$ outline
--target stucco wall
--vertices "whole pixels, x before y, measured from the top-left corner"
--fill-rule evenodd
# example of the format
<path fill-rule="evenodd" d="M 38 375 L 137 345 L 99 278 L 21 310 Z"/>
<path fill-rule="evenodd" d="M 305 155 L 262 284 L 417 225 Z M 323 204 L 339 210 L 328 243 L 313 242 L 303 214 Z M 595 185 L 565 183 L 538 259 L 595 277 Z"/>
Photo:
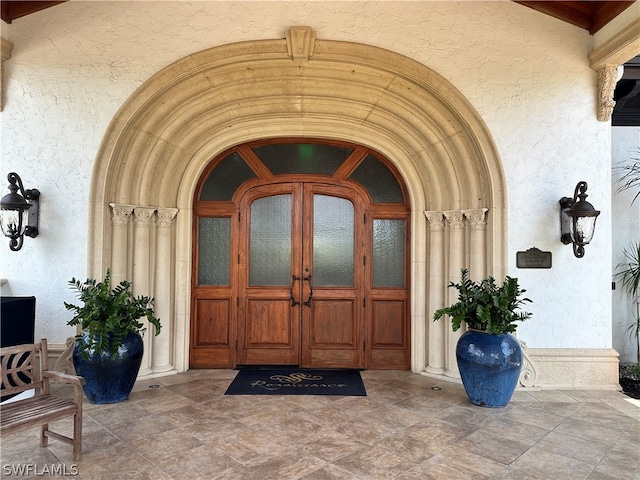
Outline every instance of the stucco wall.
<path fill-rule="evenodd" d="M 595 120 L 596 78 L 586 59 L 594 41 L 587 32 L 510 2 L 373 2 L 361 3 L 339 2 L 227 2 L 69 2 L 2 26 L 3 36 L 15 43 L 11 58 L 5 65 L 5 107 L 2 113 L 2 177 L 11 170 L 20 173 L 27 187 L 41 190 L 41 236 L 28 240 L 20 253 L 0 248 L 1 276 L 8 279 L 2 294 L 38 296 L 37 336 L 61 343 L 71 332 L 61 301 L 74 299 L 65 282 L 73 276 L 86 276 L 88 191 L 94 160 L 102 137 L 116 111 L 142 82 L 166 65 L 198 50 L 245 40 L 282 38 L 290 25 L 311 25 L 321 39 L 364 43 L 392 50 L 429 66 L 456 86 L 483 116 L 500 152 L 508 184 L 508 273 L 519 278 L 533 300 L 534 318 L 521 327 L 519 335 L 530 347 L 581 348 L 611 348 L 611 276 L 610 147 L 609 126 Z M 570 248 L 559 243 L 558 199 L 571 194 L 579 179 L 589 182 L 589 201 L 602 210 L 594 240 L 583 259 L 575 259 Z M 534 247 L 553 253 L 552 270 L 520 270 L 515 267 L 516 252 Z"/>

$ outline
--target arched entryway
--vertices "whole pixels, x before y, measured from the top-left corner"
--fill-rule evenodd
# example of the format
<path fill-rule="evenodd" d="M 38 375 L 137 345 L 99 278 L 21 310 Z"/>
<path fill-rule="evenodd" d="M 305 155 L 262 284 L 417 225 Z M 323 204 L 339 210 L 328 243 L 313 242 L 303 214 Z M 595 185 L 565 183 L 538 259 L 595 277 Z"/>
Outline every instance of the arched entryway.
<path fill-rule="evenodd" d="M 316 40 L 310 30 L 302 31 L 309 35 L 287 34 L 288 40 L 268 40 L 225 45 L 188 56 L 154 75 L 129 98 L 115 116 L 106 133 L 94 168 L 90 213 L 89 275 L 100 276 L 110 267 L 115 280 L 132 278 L 135 290 L 155 296 L 156 309 L 165 326 L 160 337 L 146 338 L 147 353 L 141 374 L 162 374 L 189 369 L 193 227 L 193 201 L 200 178 L 212 159 L 236 145 L 267 138 L 293 137 L 337 140 L 365 146 L 390 160 L 406 186 L 409 219 L 411 370 L 455 375 L 455 362 L 451 350 L 457 339 L 444 322 L 431 323 L 432 312 L 449 300 L 448 280 L 458 278 L 461 267 L 468 267 L 474 277 L 505 274 L 506 232 L 506 192 L 503 170 L 491 135 L 478 113 L 454 86 L 429 68 L 397 53 L 361 44 Z"/>
<path fill-rule="evenodd" d="M 190 331 L 190 367 L 195 368 L 221 368 L 239 365 L 298 365 L 305 367 L 408 369 L 410 365 L 409 277 L 408 272 L 409 207 L 403 182 L 389 161 L 366 147 L 343 142 L 315 139 L 282 138 L 253 142 L 230 149 L 214 159 L 203 175 L 194 198 L 193 273 Z"/>

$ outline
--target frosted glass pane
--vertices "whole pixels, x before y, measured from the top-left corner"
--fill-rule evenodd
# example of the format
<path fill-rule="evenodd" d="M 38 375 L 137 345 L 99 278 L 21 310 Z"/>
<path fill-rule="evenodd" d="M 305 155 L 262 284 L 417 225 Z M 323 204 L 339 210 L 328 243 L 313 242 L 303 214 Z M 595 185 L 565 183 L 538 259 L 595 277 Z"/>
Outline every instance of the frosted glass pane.
<path fill-rule="evenodd" d="M 345 199 L 321 195 L 314 195 L 313 265 L 313 286 L 353 286 L 354 282 L 354 208 L 352 203 Z"/>
<path fill-rule="evenodd" d="M 230 282 L 231 219 L 227 217 L 225 218 L 199 218 L 199 247 L 198 280 L 198 285 L 227 286 Z"/>
<path fill-rule="evenodd" d="M 394 175 L 382 162 L 372 155 L 368 155 L 354 171 L 349 178 L 361 184 L 368 192 L 372 198 L 374 203 L 404 203 L 402 191 Z"/>
<path fill-rule="evenodd" d="M 201 191 L 200 200 L 209 201 L 230 201 L 237 188 L 243 183 L 251 179 L 256 178 L 256 175 L 238 153 L 232 153 L 218 164 L 211 173 L 205 182 Z"/>
<path fill-rule="evenodd" d="M 291 277 L 291 232 L 292 200 L 291 195 L 287 194 L 256 199 L 251 205 L 250 258 L 250 264 L 249 285 L 254 286 L 278 286 L 289 285 Z"/>
<path fill-rule="evenodd" d="M 405 241 L 405 221 L 394 219 L 375 219 L 373 222 L 373 258 L 372 262 L 373 274 L 373 287 L 403 287 L 405 277 L 404 273 Z"/>

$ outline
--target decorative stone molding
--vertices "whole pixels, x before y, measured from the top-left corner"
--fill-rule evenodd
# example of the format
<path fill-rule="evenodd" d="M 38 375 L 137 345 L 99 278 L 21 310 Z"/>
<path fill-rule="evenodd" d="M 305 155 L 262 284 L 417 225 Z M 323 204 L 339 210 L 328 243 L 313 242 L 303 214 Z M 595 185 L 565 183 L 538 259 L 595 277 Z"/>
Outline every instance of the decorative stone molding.
<path fill-rule="evenodd" d="M 53 370 L 58 371 L 63 373 L 75 375 L 75 369 L 73 365 L 72 359 L 72 355 L 75 344 L 75 337 L 68 337 L 65 342 L 65 347 L 64 349 L 53 363 Z"/>
<path fill-rule="evenodd" d="M 133 212 L 133 205 L 124 205 L 111 203 L 110 205 L 112 209 L 112 222 L 114 226 L 118 226 L 127 225 L 131 216 Z"/>
<path fill-rule="evenodd" d="M 596 71 L 607 66 L 618 66 L 623 64 L 639 54 L 640 54 L 640 18 L 637 18 L 612 38 L 594 50 L 589 54 L 590 68 Z"/>
<path fill-rule="evenodd" d="M 617 80 L 617 66 L 607 66 L 597 70 L 598 88 L 598 106 L 597 119 L 602 122 L 606 122 L 610 120 L 616 102 L 615 102 L 613 98 Z"/>
<path fill-rule="evenodd" d="M 445 225 L 445 218 L 443 212 L 437 211 L 425 211 L 425 215 L 429 223 L 430 230 L 435 231 L 439 231 L 444 229 Z"/>
<path fill-rule="evenodd" d="M 526 343 L 520 340 L 520 344 L 522 348 L 522 366 L 520 375 L 519 380 L 519 386 L 526 388 L 531 388 L 535 386 L 538 380 L 538 370 L 528 353 Z"/>
<path fill-rule="evenodd" d="M 145 207 L 136 207 L 133 209 L 134 217 L 134 223 L 140 225 L 149 225 L 153 218 L 154 214 L 156 210 L 155 208 Z"/>
<path fill-rule="evenodd" d="M 175 208 L 157 208 L 157 224 L 159 228 L 170 227 L 174 220 L 179 210 Z"/>
<path fill-rule="evenodd" d="M 578 349 L 566 348 L 562 349 L 546 348 L 527 348 L 527 354 L 530 362 L 535 365 L 536 373 L 525 385 L 541 389 L 568 390 L 619 390 L 618 375 L 619 362 L 617 352 L 612 349 Z"/>
<path fill-rule="evenodd" d="M 462 211 L 455 210 L 457 211 L 448 211 L 442 212 L 446 218 L 451 229 L 458 230 L 464 230 L 464 215 Z"/>
<path fill-rule="evenodd" d="M 309 26 L 292 26 L 289 31 L 286 32 L 287 47 L 288 55 L 295 61 L 308 61 L 310 56 L 312 56 L 314 49 L 316 36 L 314 31 Z"/>
<path fill-rule="evenodd" d="M 598 73 L 598 104 L 597 117 L 599 121 L 605 122 L 610 120 L 614 105 L 613 94 L 617 80 L 617 68 L 640 53 L 640 18 L 632 22 L 609 40 L 589 54 L 590 67 Z"/>
<path fill-rule="evenodd" d="M 485 208 L 480 209 L 468 210 L 463 211 L 464 216 L 468 219 L 469 224 L 472 229 L 479 229 L 481 230 L 485 228 L 487 224 L 487 220 L 486 215 L 489 209 Z"/>
<path fill-rule="evenodd" d="M 4 106 L 4 65 L 5 61 L 10 59 L 13 48 L 13 44 L 9 41 L 3 37 L 1 39 L 1 51 L 0 74 L 0 111 L 2 111 Z"/>

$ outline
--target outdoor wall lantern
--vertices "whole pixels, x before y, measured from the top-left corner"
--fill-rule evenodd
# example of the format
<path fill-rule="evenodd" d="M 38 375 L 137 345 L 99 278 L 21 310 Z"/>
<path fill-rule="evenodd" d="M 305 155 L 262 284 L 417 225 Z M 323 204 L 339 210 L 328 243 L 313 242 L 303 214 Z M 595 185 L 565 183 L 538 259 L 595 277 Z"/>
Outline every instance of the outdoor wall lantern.
<path fill-rule="evenodd" d="M 10 239 L 9 247 L 13 251 L 17 251 L 21 249 L 23 244 L 24 235 L 34 238 L 38 235 L 39 200 L 40 192 L 36 189 L 24 189 L 21 179 L 16 173 L 13 172 L 8 174 L 9 187 L 10 193 L 4 196 L 0 201 L 0 227 L 4 235 Z"/>
<path fill-rule="evenodd" d="M 586 182 L 580 180 L 575 188 L 573 198 L 563 196 L 560 200 L 561 242 L 566 245 L 572 243 L 574 255 L 580 259 L 585 255 L 584 246 L 590 243 L 594 235 L 596 221 L 600 211 L 594 209 L 591 203 L 586 201 L 587 194 L 586 193 L 588 186 Z"/>

